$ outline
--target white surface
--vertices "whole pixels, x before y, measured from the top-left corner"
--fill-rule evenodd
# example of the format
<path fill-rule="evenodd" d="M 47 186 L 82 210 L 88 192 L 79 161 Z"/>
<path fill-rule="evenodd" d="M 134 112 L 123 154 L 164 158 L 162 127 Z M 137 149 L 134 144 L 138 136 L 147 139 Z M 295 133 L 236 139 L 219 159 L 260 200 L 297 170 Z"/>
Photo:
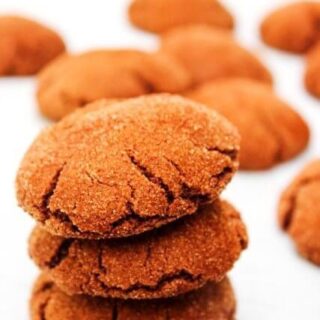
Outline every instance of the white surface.
<path fill-rule="evenodd" d="M 238 298 L 238 320 L 320 320 L 319 294 L 320 290 L 320 270 L 302 259 L 295 253 L 291 241 L 280 232 L 276 224 L 276 209 L 279 193 L 301 167 L 309 160 L 320 154 L 320 102 L 313 99 L 305 93 L 302 83 L 303 65 L 302 58 L 281 53 L 267 48 L 258 40 L 257 28 L 261 18 L 270 8 L 283 4 L 284 0 L 230 0 L 226 2 L 237 18 L 237 37 L 244 44 L 263 57 L 274 73 L 277 92 L 285 99 L 292 103 L 307 119 L 312 129 L 312 140 L 309 149 L 297 159 L 264 173 L 239 174 L 230 185 L 224 195 L 240 209 L 247 224 L 250 236 L 250 247 L 237 264 L 231 274 Z M 34 223 L 16 204 L 14 189 L 14 182 L 16 170 L 24 152 L 40 129 L 48 123 L 38 115 L 34 98 L 34 79 L 29 78 L 21 79 L 0 79 L 0 101 L 2 113 L 0 129 L 0 148 L 1 152 L 0 171 L 0 198 L 1 212 L 0 235 L 0 320 L 21 320 L 28 319 L 28 311 L 27 304 L 30 288 L 37 271 L 27 254 L 27 237 Z M 70 49 L 75 51 L 100 46 L 134 46 L 151 50 L 156 43 L 156 38 L 131 28 L 126 19 L 126 0 L 57 1 L 41 0 L 0 0 L 0 12 L 19 12 L 31 15 L 62 31 Z"/>

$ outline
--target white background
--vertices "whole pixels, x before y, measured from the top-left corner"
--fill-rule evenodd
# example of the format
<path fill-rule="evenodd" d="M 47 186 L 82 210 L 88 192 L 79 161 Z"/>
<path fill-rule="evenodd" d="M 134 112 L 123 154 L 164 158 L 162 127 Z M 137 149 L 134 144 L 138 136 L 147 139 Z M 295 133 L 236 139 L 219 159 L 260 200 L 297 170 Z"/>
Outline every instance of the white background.
<path fill-rule="evenodd" d="M 236 36 L 245 46 L 249 47 L 263 58 L 274 74 L 276 82 L 275 91 L 302 113 L 309 123 L 312 130 L 312 140 L 309 148 L 301 157 L 267 172 L 253 173 L 239 173 L 223 195 L 232 201 L 241 211 L 248 228 L 250 236 L 250 247 L 243 255 L 231 273 L 238 299 L 238 320 L 320 320 L 320 269 L 301 259 L 295 252 L 291 241 L 278 228 L 276 222 L 276 212 L 277 202 L 281 191 L 301 167 L 309 160 L 320 154 L 320 102 L 310 97 L 303 89 L 303 76 L 304 62 L 302 57 L 285 54 L 267 48 L 259 41 L 258 30 L 259 22 L 266 12 L 287 1 L 281 0 L 230 0 L 225 2 L 237 18 Z M 16 170 L 24 152 L 41 128 L 49 123 L 38 114 L 34 97 L 35 85 L 33 78 L 0 79 L 0 103 L 1 107 L 0 134 L 0 210 L 1 214 L 0 233 L 0 320 L 21 320 L 28 319 L 28 299 L 31 286 L 37 271 L 27 254 L 27 238 L 34 223 L 30 217 L 17 207 L 15 198 L 14 183 Z M 136 30 L 130 26 L 126 18 L 127 0 L 104 0 L 60 1 L 38 0 L 0 0 L 0 14 L 7 12 L 18 12 L 27 14 L 36 18 L 59 30 L 65 38 L 70 50 L 76 51 L 99 47 L 117 46 L 122 47 L 134 46 L 151 50 L 156 47 L 157 38 Z"/>

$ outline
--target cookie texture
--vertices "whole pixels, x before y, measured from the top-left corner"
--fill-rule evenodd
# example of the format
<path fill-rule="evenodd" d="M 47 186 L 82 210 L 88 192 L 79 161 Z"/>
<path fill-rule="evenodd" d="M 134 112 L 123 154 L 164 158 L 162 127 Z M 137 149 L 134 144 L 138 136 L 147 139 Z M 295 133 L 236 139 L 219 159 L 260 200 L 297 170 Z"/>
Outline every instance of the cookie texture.
<path fill-rule="evenodd" d="M 135 50 L 99 50 L 97 51 L 91 51 L 78 55 L 65 55 L 54 61 L 40 73 L 38 80 L 37 96 L 39 108 L 43 115 L 54 120 L 60 119 L 67 114 L 85 105 L 98 99 L 106 98 L 111 99 L 121 99 L 139 96 L 144 94 L 164 92 L 173 93 L 182 91 L 189 87 L 191 83 L 191 79 L 189 73 L 173 58 L 161 53 L 151 54 Z"/>
<path fill-rule="evenodd" d="M 132 23 L 138 27 L 144 30 L 157 33 L 161 33 L 178 26 L 197 24 L 206 24 L 217 27 L 228 29 L 232 29 L 234 25 L 233 17 L 232 16 L 221 3 L 215 0 L 133 0 L 129 8 L 129 17 Z"/>
<path fill-rule="evenodd" d="M 238 79 L 229 79 L 221 80 L 205 84 L 187 94 L 188 97 L 204 104 L 222 114 L 234 124 L 239 130 L 241 137 L 240 168 L 250 170 L 267 169 L 279 163 L 290 159 L 302 152 L 308 144 L 309 138 L 309 130 L 306 123 L 297 112 L 284 102 L 277 97 L 272 91 L 271 87 L 253 80 L 247 79 Z"/>
<path fill-rule="evenodd" d="M 214 201 L 231 179 L 238 167 L 239 136 L 237 130 L 223 117 L 201 105 L 180 97 L 163 94 L 131 99 L 111 105 L 107 102 L 102 101 L 97 104 L 106 104 L 106 108 L 99 106 L 96 111 L 75 113 L 43 131 L 28 150 L 21 164 L 16 181 L 18 203 L 51 232 L 68 237 L 86 237 L 97 238 L 120 237 L 136 234 L 172 221 L 182 216 L 195 213 L 201 204 Z"/>
<path fill-rule="evenodd" d="M 320 267 L 320 205 L 319 201 L 320 197 L 320 158 L 307 165 L 282 194 L 279 205 L 279 222 L 281 227 L 288 233 L 295 243 L 297 249 L 301 255 Z"/>
<path fill-rule="evenodd" d="M 162 36 L 162 41 L 161 50 L 175 57 L 180 63 L 186 67 L 191 74 L 195 85 L 220 78 L 239 77 L 251 78 L 260 81 L 268 83 L 272 83 L 272 78 L 269 72 L 263 64 L 252 54 L 237 44 L 229 32 L 206 26 L 190 26 L 173 29 Z"/>
<path fill-rule="evenodd" d="M 31 316 L 31 320 L 98 320 L 196 320 L 206 320 L 210 319 L 221 320 L 233 320 L 236 307 L 235 297 L 229 280 L 225 279 L 217 284 L 209 283 L 199 290 L 186 294 L 182 296 L 169 299 L 162 299 L 151 301 L 136 301 L 130 300 L 124 301 L 85 296 L 69 296 L 62 292 L 49 278 L 46 274 L 42 274 L 35 283 L 30 302 Z"/>
<path fill-rule="evenodd" d="M 320 21 L 320 2 L 315 2 L 307 1 L 305 2 L 298 2 L 283 6 L 270 14 L 265 18 L 261 25 L 261 35 L 264 42 L 270 46 L 279 49 L 295 53 L 303 53 L 310 49 L 320 38 L 320 31 L 319 27 Z"/>
<path fill-rule="evenodd" d="M 224 278 L 247 245 L 247 236 L 245 227 L 235 209 L 226 202 L 219 201 L 203 208 L 196 214 L 182 219 L 162 228 L 131 238 L 112 240 L 72 240 L 52 235 L 39 226 L 33 232 L 30 239 L 30 255 L 40 268 L 47 271 L 49 275 L 63 291 L 72 294 L 85 294 L 104 297 L 144 299 L 159 298 L 175 296 L 199 288 L 209 281 L 219 282 Z"/>
<path fill-rule="evenodd" d="M 63 41 L 57 33 L 43 25 L 31 20 L 17 16 L 0 16 L 0 51 L 1 55 L 0 64 L 0 76 L 32 75 L 35 74 L 49 62 L 57 56 L 65 51 L 65 46 Z"/>
<path fill-rule="evenodd" d="M 319 78 L 320 72 L 320 41 L 318 45 L 317 45 L 312 49 L 310 51 L 307 56 L 306 61 L 305 82 L 305 86 L 308 92 L 312 94 L 315 98 L 320 98 L 320 76 Z"/>

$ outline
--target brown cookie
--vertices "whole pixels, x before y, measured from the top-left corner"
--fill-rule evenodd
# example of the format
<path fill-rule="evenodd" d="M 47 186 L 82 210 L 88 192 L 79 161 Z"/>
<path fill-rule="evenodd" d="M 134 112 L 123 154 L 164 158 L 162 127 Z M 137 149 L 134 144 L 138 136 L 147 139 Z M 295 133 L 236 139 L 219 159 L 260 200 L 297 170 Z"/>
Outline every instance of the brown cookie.
<path fill-rule="evenodd" d="M 292 238 L 299 253 L 307 259 L 320 266 L 320 187 L 320 158 L 308 164 L 283 193 L 279 205 L 279 222 L 281 226 Z"/>
<path fill-rule="evenodd" d="M 162 36 L 162 51 L 172 55 L 182 64 L 186 67 L 193 77 L 194 84 L 198 84 L 219 78 L 238 77 L 252 78 L 263 82 L 272 83 L 272 78 L 269 72 L 266 68 L 256 57 L 236 43 L 229 32 L 208 27 L 209 26 L 191 26 L 189 27 L 183 27 L 171 30 Z"/>
<path fill-rule="evenodd" d="M 129 8 L 129 17 L 132 23 L 141 29 L 156 33 L 160 33 L 179 26 L 195 24 L 206 24 L 221 28 L 232 29 L 234 25 L 233 17 L 232 16 L 221 3 L 215 0 L 133 0 Z"/>
<path fill-rule="evenodd" d="M 205 104 L 223 115 L 233 123 L 239 130 L 241 137 L 240 168 L 252 170 L 264 169 L 269 168 L 279 163 L 290 159 L 302 152 L 308 144 L 309 138 L 309 130 L 307 125 L 298 113 L 274 94 L 269 86 L 249 79 L 238 79 L 227 79 L 205 84 L 186 95 L 192 99 Z"/>
<path fill-rule="evenodd" d="M 36 282 L 33 290 L 30 303 L 31 315 L 31 320 L 116 320 L 165 320 L 169 319 L 182 320 L 206 320 L 210 319 L 221 320 L 233 320 L 236 307 L 236 303 L 234 293 L 229 280 L 225 278 L 222 282 L 215 284 L 209 283 L 199 290 L 175 298 L 143 301 L 138 301 L 130 300 L 124 301 L 85 296 L 71 296 L 67 295 L 58 289 L 54 283 L 48 278 L 46 274 L 42 274 Z"/>
<path fill-rule="evenodd" d="M 175 222 L 162 228 L 135 237 L 112 240 L 92 240 L 68 239 L 52 235 L 40 227 L 35 228 L 30 239 L 30 254 L 32 258 L 40 268 L 47 271 L 49 275 L 57 284 L 64 291 L 70 294 L 85 294 L 104 297 L 144 299 L 159 298 L 175 296 L 199 288 L 209 281 L 220 282 L 231 268 L 247 245 L 247 234 L 239 215 L 233 207 L 225 202 L 218 201 L 212 205 L 204 207 L 198 213 Z"/>
<path fill-rule="evenodd" d="M 319 44 L 314 47 L 308 54 L 306 61 L 305 82 L 305 86 L 309 93 L 318 98 L 320 98 L 320 41 Z"/>
<path fill-rule="evenodd" d="M 320 31 L 319 27 L 320 19 L 320 2 L 305 2 L 300 2 L 289 4 L 278 9 L 267 16 L 261 24 L 261 35 L 264 42 L 272 47 L 283 50 L 295 53 L 304 53 L 320 39 Z"/>
<path fill-rule="evenodd" d="M 179 92 L 188 88 L 191 82 L 190 76 L 184 68 L 172 58 L 164 54 L 151 54 L 133 50 L 101 50 L 88 52 L 78 55 L 66 55 L 54 61 L 46 68 L 41 73 L 38 80 L 38 84 L 37 97 L 40 110 L 45 116 L 54 120 L 58 120 L 72 111 L 98 99 L 106 98 L 113 99 L 119 99 L 134 97 L 150 93 L 165 92 L 172 93 Z"/>
<path fill-rule="evenodd" d="M 0 63 L 0 76 L 7 75 L 31 75 L 35 74 L 45 65 L 57 56 L 65 51 L 65 46 L 63 41 L 57 33 L 50 29 L 34 21 L 22 17 L 14 16 L 0 16 L 0 52 L 1 56 Z"/>
<path fill-rule="evenodd" d="M 25 155 L 17 176 L 17 197 L 20 205 L 51 232 L 67 237 L 102 238 L 127 236 L 140 233 L 172 221 L 182 216 L 194 213 L 201 204 L 214 201 L 232 177 L 238 166 L 239 137 L 236 129 L 223 117 L 199 104 L 177 96 L 165 95 L 151 95 L 122 102 L 111 105 L 103 101 L 97 104 L 106 104 L 106 108 L 98 107 L 96 111 L 75 113 L 42 132 Z"/>

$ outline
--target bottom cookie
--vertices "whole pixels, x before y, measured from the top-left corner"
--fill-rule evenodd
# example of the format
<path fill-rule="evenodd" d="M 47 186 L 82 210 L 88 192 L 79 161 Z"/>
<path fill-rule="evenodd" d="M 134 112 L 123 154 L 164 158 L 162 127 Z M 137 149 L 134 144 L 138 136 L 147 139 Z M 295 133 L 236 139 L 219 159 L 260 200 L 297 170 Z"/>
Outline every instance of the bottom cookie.
<path fill-rule="evenodd" d="M 123 300 L 114 300 L 80 295 L 76 296 L 69 296 L 58 289 L 45 273 L 38 278 L 34 287 L 31 299 L 31 319 L 34 320 L 128 320 L 144 320 L 142 319 L 154 320 L 233 320 L 234 318 L 236 304 L 234 294 L 230 282 L 226 279 L 217 284 L 209 283 L 200 289 L 175 298 L 143 301 Z"/>

